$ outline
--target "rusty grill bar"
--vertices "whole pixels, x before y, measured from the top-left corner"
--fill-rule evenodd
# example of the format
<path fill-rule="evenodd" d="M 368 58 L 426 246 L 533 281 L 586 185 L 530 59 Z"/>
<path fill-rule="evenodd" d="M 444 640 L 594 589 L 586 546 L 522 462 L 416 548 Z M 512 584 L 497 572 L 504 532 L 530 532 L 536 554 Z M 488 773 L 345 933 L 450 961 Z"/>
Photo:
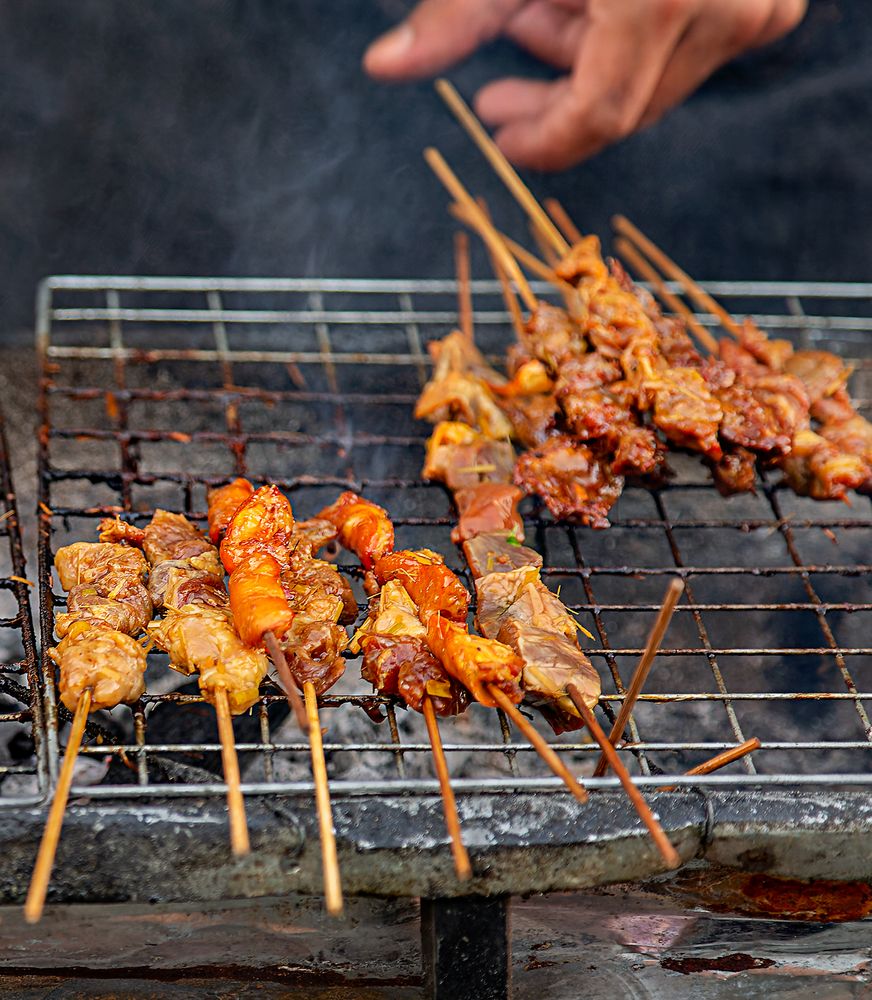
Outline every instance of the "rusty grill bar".
<path fill-rule="evenodd" d="M 39 676 L 37 647 L 30 605 L 30 594 L 17 504 L 11 475 L 10 460 L 3 417 L 0 412 L 0 723 L 5 727 L 19 726 L 32 741 L 32 755 L 29 746 L 22 747 L 20 755 L 12 752 L 10 742 L 0 761 L 0 810 L 40 802 L 47 787 L 46 755 L 43 737 L 42 688 Z"/>
<path fill-rule="evenodd" d="M 412 420 L 411 409 L 430 368 L 426 342 L 444 335 L 456 320 L 454 281 L 62 277 L 47 279 L 38 297 L 37 340 L 44 367 L 41 403 L 39 574 L 43 647 L 52 644 L 54 607 L 64 600 L 52 590 L 52 553 L 67 541 L 92 538 L 98 517 L 119 511 L 143 525 L 159 505 L 204 521 L 206 488 L 239 474 L 284 488 L 300 516 L 309 516 L 346 487 L 386 505 L 397 525 L 398 545 L 435 547 L 470 582 L 449 534 L 453 518 L 447 493 L 419 479 L 428 427 Z M 798 499 L 770 475 L 760 480 L 757 497 L 718 498 L 697 458 L 676 456 L 676 477 L 658 491 L 628 487 L 606 532 L 556 525 L 534 500 L 523 509 L 529 539 L 545 557 L 545 577 L 597 638 L 588 652 L 604 668 L 603 710 L 613 718 L 670 575 L 681 575 L 687 588 L 632 722 L 624 757 L 642 785 L 735 786 L 872 785 L 870 554 L 872 523 L 867 498 L 856 498 L 853 508 Z M 217 736 L 182 738 L 169 716 L 185 711 L 205 715 L 198 695 L 167 690 L 166 658 L 151 653 L 147 696 L 106 723 L 95 717 L 84 754 L 124 764 L 86 792 L 91 798 L 221 795 L 225 788 L 202 763 L 218 753 Z M 423 721 L 366 689 L 352 661 L 340 688 L 321 700 L 334 797 L 436 792 Z M 857 361 L 852 390 L 863 411 L 872 406 L 869 302 L 872 284 L 718 283 L 705 286 L 736 313 L 755 312 L 762 326 L 807 347 L 822 344 Z M 473 707 L 467 717 L 441 723 L 457 792 L 559 791 L 561 787 L 500 714 Z M 285 723 L 281 693 L 269 687 L 251 719 L 236 720 L 246 793 L 309 795 L 307 743 Z M 476 335 L 484 351 L 497 360 L 512 336 L 495 281 L 474 281 Z M 762 750 L 716 776 L 687 778 L 681 772 L 752 735 L 762 739 Z M 557 738 L 538 723 L 582 776 L 599 752 L 578 732 Z M 59 713 L 51 670 L 45 670 L 50 771 L 57 770 Z M 341 566 L 354 581 L 363 614 L 364 599 L 356 566 Z M 368 721 L 364 706 L 387 716 L 381 725 Z M 591 779 L 591 788 L 614 788 L 615 778 Z"/>

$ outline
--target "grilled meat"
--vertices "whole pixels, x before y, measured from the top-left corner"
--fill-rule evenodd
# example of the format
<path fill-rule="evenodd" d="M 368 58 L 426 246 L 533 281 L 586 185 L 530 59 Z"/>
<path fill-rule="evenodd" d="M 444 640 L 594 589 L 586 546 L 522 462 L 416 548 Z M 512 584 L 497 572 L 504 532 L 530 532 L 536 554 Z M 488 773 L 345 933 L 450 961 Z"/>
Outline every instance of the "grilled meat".
<path fill-rule="evenodd" d="M 781 466 L 788 484 L 800 495 L 804 495 L 820 500 L 845 500 L 849 490 L 856 490 L 866 485 L 872 478 L 872 471 L 867 463 L 856 455 L 845 453 L 824 437 L 810 430 L 802 430 L 795 436 L 791 454 L 782 460 Z"/>
<path fill-rule="evenodd" d="M 513 446 L 507 441 L 493 441 L 480 434 L 473 428 L 461 422 L 443 421 L 436 426 L 427 443 L 426 458 L 423 474 L 424 479 L 442 481 L 449 489 L 454 490 L 476 486 L 484 481 L 495 482 L 506 482 L 511 480 L 515 458 Z"/>
<path fill-rule="evenodd" d="M 129 635 L 118 630 L 93 625 L 83 620 L 71 625 L 58 645 L 48 650 L 49 656 L 59 668 L 59 692 L 62 703 L 71 711 L 75 711 L 80 698 L 86 688 L 92 688 L 91 710 L 110 709 L 121 703 L 133 703 L 144 694 L 144 674 L 146 667 L 146 653 L 141 644 Z"/>
<path fill-rule="evenodd" d="M 463 543 L 463 549 L 466 560 L 474 577 L 482 576 L 487 573 L 506 572 L 526 566 L 542 567 L 542 557 L 532 549 L 522 545 L 514 537 L 503 532 L 479 534 Z"/>
<path fill-rule="evenodd" d="M 226 485 L 207 492 L 209 537 L 213 544 L 219 544 L 233 516 L 238 509 L 255 491 L 253 485 L 247 480 L 243 478 L 238 478 Z"/>
<path fill-rule="evenodd" d="M 718 461 L 712 461 L 708 462 L 716 488 L 722 496 L 730 496 L 736 494 L 748 492 L 756 492 L 756 454 L 740 446 L 726 451 Z"/>
<path fill-rule="evenodd" d="M 434 614 L 440 614 L 453 621 L 464 622 L 468 613 L 469 595 L 458 578 L 444 563 L 442 556 L 429 550 L 393 552 L 384 556 L 375 564 L 374 571 L 377 581 L 383 586 L 390 581 L 397 581 L 404 587 L 418 609 L 422 619 Z"/>
<path fill-rule="evenodd" d="M 269 554 L 280 564 L 285 562 L 295 527 L 290 503 L 275 485 L 268 485 L 257 490 L 238 507 L 228 526 L 220 548 L 220 554 L 225 570 L 229 573 L 254 555 Z"/>
<path fill-rule="evenodd" d="M 475 486 L 457 490 L 454 495 L 459 517 L 457 526 L 451 531 L 452 542 L 459 543 L 483 533 L 503 532 L 509 534 L 520 542 L 524 539 L 523 522 L 518 512 L 518 504 L 522 497 L 521 491 L 511 484 L 481 483 Z"/>
<path fill-rule="evenodd" d="M 337 500 L 318 514 L 318 518 L 330 522 L 338 530 L 340 543 L 356 554 L 365 570 L 371 570 L 377 560 L 393 549 L 394 539 L 393 525 L 383 508 L 348 491 L 341 494 Z"/>

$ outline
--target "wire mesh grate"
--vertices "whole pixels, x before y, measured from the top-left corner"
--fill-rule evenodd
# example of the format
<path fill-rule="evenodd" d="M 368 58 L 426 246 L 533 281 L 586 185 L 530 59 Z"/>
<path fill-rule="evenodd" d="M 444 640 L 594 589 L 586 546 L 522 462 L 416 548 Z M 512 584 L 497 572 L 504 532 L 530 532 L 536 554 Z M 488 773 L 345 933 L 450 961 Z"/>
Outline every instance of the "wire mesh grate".
<path fill-rule="evenodd" d="M 4 736 L 0 756 L 0 810 L 40 801 L 47 786 L 42 707 L 42 686 L 39 678 L 36 640 L 30 605 L 30 584 L 27 574 L 19 517 L 12 480 L 9 454 L 2 413 L 0 413 L 0 558 L 0 725 Z"/>
<path fill-rule="evenodd" d="M 341 489 L 354 488 L 387 508 L 395 519 L 399 547 L 434 547 L 469 584 L 463 559 L 450 541 L 452 508 L 446 491 L 419 478 L 428 426 L 413 421 L 411 409 L 431 367 L 425 343 L 446 333 L 457 316 L 454 281 L 101 278 L 50 278 L 39 290 L 37 338 L 44 366 L 40 468 L 40 590 L 44 645 L 51 645 L 53 609 L 64 601 L 51 587 L 52 552 L 72 540 L 92 538 L 98 517 L 118 512 L 143 525 L 159 505 L 205 522 L 205 490 L 238 474 L 286 490 L 299 517 L 311 516 Z M 598 639 L 587 651 L 604 678 L 602 709 L 615 715 L 670 576 L 681 576 L 687 588 L 631 724 L 623 755 L 642 783 L 737 785 L 872 783 L 868 705 L 872 701 L 869 558 L 872 523 L 867 499 L 857 497 L 852 507 L 797 498 L 770 475 L 759 480 L 757 494 L 721 499 L 696 458 L 678 455 L 671 461 L 676 475 L 661 489 L 626 488 L 604 533 L 554 523 L 535 499 L 522 507 L 529 540 L 545 557 L 544 577 Z M 218 744 L 211 709 L 153 652 L 142 702 L 93 719 L 85 754 L 96 762 L 93 796 L 218 794 Z M 352 660 L 339 687 L 321 700 L 334 795 L 433 790 L 424 721 L 368 691 Z M 870 284 L 721 283 L 706 286 L 736 313 L 754 312 L 762 326 L 807 347 L 822 344 L 856 361 L 852 390 L 862 411 L 871 408 Z M 457 791 L 559 788 L 502 715 L 474 706 L 465 717 L 441 723 Z M 308 746 L 294 729 L 279 691 L 267 685 L 259 706 L 235 724 L 247 792 L 309 793 Z M 474 281 L 478 346 L 497 361 L 512 336 L 496 282 Z M 755 735 L 762 749 L 720 774 L 689 780 L 682 771 Z M 578 732 L 556 737 L 536 722 L 582 776 L 591 770 L 599 751 Z M 52 670 L 45 673 L 51 770 L 58 766 L 58 720 Z M 341 565 L 354 583 L 362 616 L 365 601 L 357 566 Z M 612 787 L 607 777 L 591 787 Z"/>

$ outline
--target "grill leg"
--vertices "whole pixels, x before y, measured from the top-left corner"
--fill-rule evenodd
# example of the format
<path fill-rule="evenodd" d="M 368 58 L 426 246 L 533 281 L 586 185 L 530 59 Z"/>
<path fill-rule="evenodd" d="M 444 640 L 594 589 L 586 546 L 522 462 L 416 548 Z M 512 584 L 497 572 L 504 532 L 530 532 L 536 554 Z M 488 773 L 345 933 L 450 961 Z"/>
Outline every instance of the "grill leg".
<path fill-rule="evenodd" d="M 426 1000 L 508 1000 L 510 987 L 511 948 L 510 943 L 509 897 L 490 897 L 473 896 L 453 899 L 421 899 L 422 953 Z"/>

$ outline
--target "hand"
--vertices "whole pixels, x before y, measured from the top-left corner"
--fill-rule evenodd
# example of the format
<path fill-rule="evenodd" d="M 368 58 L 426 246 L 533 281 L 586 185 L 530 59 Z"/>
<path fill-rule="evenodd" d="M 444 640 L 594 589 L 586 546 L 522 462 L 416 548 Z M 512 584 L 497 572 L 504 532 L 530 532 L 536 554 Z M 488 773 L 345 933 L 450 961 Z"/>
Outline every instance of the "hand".
<path fill-rule="evenodd" d="M 496 141 L 508 157 L 520 165 L 554 170 L 568 167 L 654 121 L 693 92 L 713 71 L 745 50 L 770 43 L 796 26 L 805 14 L 807 0 L 422 0 L 404 23 L 376 41 L 365 54 L 364 67 L 375 78 L 399 81 L 432 75 L 471 54 L 482 44 L 502 34 L 568 74 L 550 82 L 511 78 L 493 82 L 478 92 L 474 107 L 481 118 L 496 129 Z"/>

